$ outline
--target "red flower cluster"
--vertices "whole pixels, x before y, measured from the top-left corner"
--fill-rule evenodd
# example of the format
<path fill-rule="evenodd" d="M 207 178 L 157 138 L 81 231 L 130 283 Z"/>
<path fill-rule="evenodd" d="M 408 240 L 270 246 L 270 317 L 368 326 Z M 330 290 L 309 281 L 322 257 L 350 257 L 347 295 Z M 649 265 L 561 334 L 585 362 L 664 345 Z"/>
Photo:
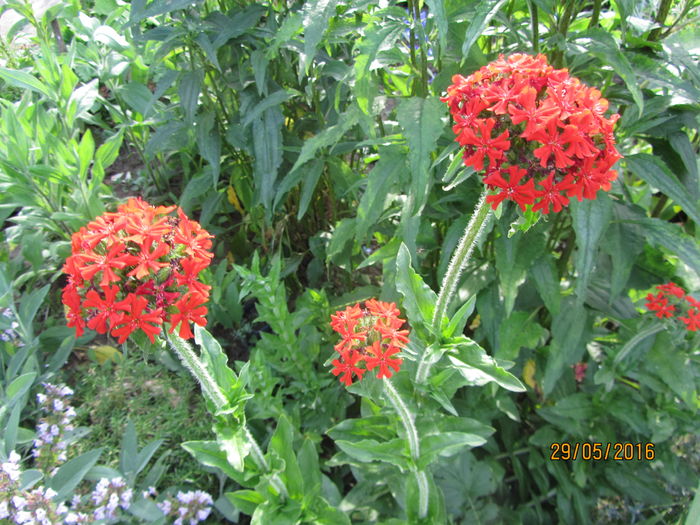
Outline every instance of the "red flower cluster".
<path fill-rule="evenodd" d="M 208 266 L 213 255 L 210 251 L 212 236 L 196 222 L 187 218 L 183 211 L 175 206 L 154 207 L 139 199 L 130 199 L 126 204 L 120 205 L 116 213 L 105 213 L 72 235 L 72 254 L 66 261 L 63 270 L 69 277 L 62 294 L 69 326 L 75 327 L 77 336 L 81 336 L 86 326 L 102 334 L 109 332 L 122 343 L 139 328 L 154 342 L 154 336 L 160 334 L 162 323 L 169 322 L 171 334 L 180 324 L 179 336 L 185 338 L 193 337 L 189 322 L 206 325 L 206 308 L 210 287 L 198 281 L 198 274 Z M 176 210 L 177 216 L 168 215 Z"/>
<path fill-rule="evenodd" d="M 346 385 L 352 384 L 353 373 L 359 380 L 366 371 L 379 367 L 377 378 L 390 378 L 393 373 L 391 369 L 398 372 L 403 359 L 393 357 L 408 341 L 408 330 L 399 330 L 406 320 L 399 318 L 400 313 L 395 304 L 370 299 L 365 302 L 363 307 L 358 303 L 332 315 L 330 325 L 343 339 L 334 347 L 341 357 L 332 361 L 334 368 L 331 372 L 336 376 L 342 375 L 339 380 Z M 363 361 L 366 368 L 359 368 Z"/>
<path fill-rule="evenodd" d="M 526 205 L 533 205 L 532 210 L 549 213 L 551 205 L 556 213 L 569 203 L 569 197 L 594 199 L 599 189 L 609 190 L 611 181 L 616 180 L 617 172 L 610 169 L 621 156 L 616 150 L 613 127 L 619 116 L 603 117 L 609 105 L 597 89 L 587 87 L 565 69 L 555 69 L 548 64 L 544 54 L 534 57 L 524 54 L 515 54 L 506 58 L 502 56 L 467 77 L 455 75 L 442 101 L 447 102 L 455 122 L 453 128 L 457 142 L 464 147 L 464 163 L 478 171 L 485 170 L 484 183 L 491 189 L 500 188 L 500 193 L 486 197 L 494 209 L 505 199 L 515 201 L 524 212 Z"/>
<path fill-rule="evenodd" d="M 656 295 L 649 293 L 646 298 L 647 302 L 645 305 L 649 311 L 655 311 L 658 318 L 672 318 L 679 307 L 684 309 L 687 308 L 686 317 L 679 315 L 682 312 L 678 312 L 678 318 L 686 325 L 685 328 L 689 331 L 696 331 L 700 329 L 700 301 L 696 300 L 691 295 L 686 295 L 684 290 L 673 282 L 669 282 L 668 284 L 656 286 L 659 291 Z"/>

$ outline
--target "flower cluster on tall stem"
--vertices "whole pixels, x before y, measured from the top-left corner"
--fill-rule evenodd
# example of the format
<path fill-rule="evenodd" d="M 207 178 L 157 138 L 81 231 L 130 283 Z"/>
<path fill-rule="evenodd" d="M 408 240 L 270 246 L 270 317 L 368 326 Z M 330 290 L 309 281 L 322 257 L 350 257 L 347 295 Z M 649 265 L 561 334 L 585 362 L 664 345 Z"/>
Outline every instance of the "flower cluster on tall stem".
<path fill-rule="evenodd" d="M 455 122 L 453 129 L 458 143 L 464 147 L 464 163 L 485 174 L 483 181 L 489 189 L 500 191 L 486 198 L 494 209 L 504 200 L 513 200 L 524 212 L 528 205 L 533 211 L 558 212 L 569 203 L 569 198 L 594 199 L 598 190 L 608 191 L 618 174 L 610 168 L 622 157 L 615 148 L 613 128 L 620 115 L 615 114 L 608 118 L 604 116 L 609 104 L 597 89 L 586 86 L 564 69 L 556 69 L 549 65 L 544 55 L 515 54 L 506 58 L 502 56 L 467 77 L 456 75 L 442 100 L 447 103 Z"/>
<path fill-rule="evenodd" d="M 189 324 L 206 325 L 207 302 L 210 288 L 199 280 L 199 273 L 208 266 L 213 255 L 210 251 L 212 236 L 176 206 L 152 206 L 140 199 L 131 199 L 114 213 L 104 213 L 72 236 L 72 253 L 62 269 L 68 274 L 68 282 L 62 293 L 68 326 L 74 327 L 78 337 L 88 328 L 117 337 L 120 345 L 133 333 L 139 330 L 144 332 L 153 343 L 164 323 L 169 323 L 171 333 L 179 327 L 179 336 L 186 339 L 194 337 Z"/>
<path fill-rule="evenodd" d="M 645 305 L 648 310 L 654 312 L 657 317 L 661 319 L 674 317 L 684 323 L 686 330 L 694 332 L 700 330 L 700 302 L 691 296 L 686 294 L 685 290 L 673 282 L 656 286 L 658 293 L 654 294 L 650 292 L 646 297 L 646 301 Z"/>
<path fill-rule="evenodd" d="M 401 328 L 406 320 L 399 318 L 400 312 L 395 304 L 369 299 L 362 306 L 358 303 L 332 315 L 330 325 L 341 337 L 341 341 L 333 347 L 341 356 L 331 362 L 334 366 L 332 373 L 339 378 L 340 382 L 348 386 L 352 384 L 354 375 L 360 380 L 366 371 L 378 368 L 377 378 L 390 378 L 394 373 L 399 371 L 402 359 L 393 357 L 407 344 L 409 331 Z"/>

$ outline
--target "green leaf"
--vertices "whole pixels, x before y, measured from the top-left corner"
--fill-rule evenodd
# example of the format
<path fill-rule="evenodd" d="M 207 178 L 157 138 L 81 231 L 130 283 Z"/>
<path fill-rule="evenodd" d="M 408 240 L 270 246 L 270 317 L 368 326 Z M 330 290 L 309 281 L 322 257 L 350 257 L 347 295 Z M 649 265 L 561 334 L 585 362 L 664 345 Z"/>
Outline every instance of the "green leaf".
<path fill-rule="evenodd" d="M 326 252 L 327 261 L 331 261 L 336 256 L 342 253 L 347 243 L 353 239 L 355 230 L 355 219 L 351 218 L 344 218 L 336 225 Z"/>
<path fill-rule="evenodd" d="M 122 440 L 120 454 L 120 470 L 126 474 L 134 473 L 136 468 L 136 463 L 138 459 L 137 436 L 133 422 L 128 420 Z"/>
<path fill-rule="evenodd" d="M 359 203 L 356 216 L 356 239 L 365 241 L 370 228 L 377 224 L 384 210 L 385 201 L 390 189 L 396 182 L 401 172 L 405 168 L 404 157 L 397 152 L 395 148 L 380 149 L 380 160 L 369 172 L 367 176 L 367 185 Z"/>
<path fill-rule="evenodd" d="M 256 119 L 260 117 L 266 110 L 275 107 L 277 107 L 294 96 L 298 96 L 298 92 L 291 90 L 285 90 L 281 89 L 271 94 L 251 107 L 246 113 L 244 117 L 241 121 L 241 126 L 246 127 Z"/>
<path fill-rule="evenodd" d="M 698 224 L 700 224 L 700 209 L 697 202 L 694 202 L 684 187 L 672 173 L 666 165 L 658 158 L 649 154 L 639 153 L 625 157 L 625 161 L 628 168 L 636 175 L 653 187 L 658 189 L 672 199 Z"/>
<path fill-rule="evenodd" d="M 240 483 L 244 480 L 244 475 L 239 471 L 237 471 L 228 463 L 227 456 L 216 441 L 189 441 L 181 444 L 181 446 L 202 464 L 211 467 L 216 467 L 229 477 Z"/>
<path fill-rule="evenodd" d="M 338 117 L 338 123 L 325 129 L 313 137 L 305 141 L 303 145 L 300 153 L 290 171 L 291 174 L 305 163 L 316 157 L 319 149 L 336 144 L 345 134 L 345 133 L 357 123 L 358 116 L 355 110 L 351 109 Z"/>
<path fill-rule="evenodd" d="M 215 114 L 211 111 L 198 116 L 196 120 L 196 137 L 199 153 L 210 165 L 212 169 L 212 186 L 216 187 L 219 178 L 221 162 L 221 138 L 215 120 Z"/>
<path fill-rule="evenodd" d="M 228 462 L 235 470 L 243 472 L 244 468 L 244 461 L 250 452 L 251 446 L 247 438 L 244 430 L 242 426 L 235 429 L 229 426 L 216 424 L 214 428 L 217 436 L 217 442 L 226 456 Z"/>
<path fill-rule="evenodd" d="M 282 415 L 278 420 L 277 427 L 271 438 L 268 451 L 277 454 L 285 463 L 285 468 L 282 474 L 287 489 L 292 499 L 300 499 L 303 494 L 304 481 L 293 448 L 293 429 L 286 415 Z"/>
<path fill-rule="evenodd" d="M 7 387 L 5 393 L 6 404 L 10 405 L 15 402 L 30 389 L 37 375 L 37 372 L 29 372 L 16 377 Z"/>
<path fill-rule="evenodd" d="M 552 390 L 567 366 L 574 364 L 579 360 L 585 350 L 584 346 L 581 342 L 587 320 L 586 310 L 572 300 L 567 300 L 561 312 L 552 321 L 552 343 L 549 349 L 549 354 L 542 384 L 544 394 L 548 395 Z"/>
<path fill-rule="evenodd" d="M 95 163 L 93 167 L 93 173 L 101 180 L 104 175 L 104 170 L 111 166 L 117 158 L 123 141 L 124 133 L 123 128 L 116 133 L 109 137 L 97 150 L 95 157 Z"/>
<path fill-rule="evenodd" d="M 698 171 L 698 158 L 686 133 L 681 131 L 676 131 L 669 134 L 669 143 L 681 159 L 687 171 L 688 175 L 685 181 L 685 188 L 689 194 L 689 198 L 697 203 L 700 198 L 700 177 Z"/>
<path fill-rule="evenodd" d="M 193 123 L 195 115 L 197 111 L 198 101 L 199 96 L 203 79 L 203 73 L 200 69 L 195 71 L 186 71 L 181 74 L 180 83 L 178 91 L 186 122 L 189 126 Z"/>
<path fill-rule="evenodd" d="M 172 12 L 172 11 L 185 9 L 190 7 L 194 4 L 197 5 L 201 4 L 204 0 L 152 0 L 146 6 L 146 2 L 139 2 L 139 9 L 133 8 L 130 13 L 129 26 L 147 18 L 153 17 Z"/>
<path fill-rule="evenodd" d="M 576 254 L 575 265 L 578 275 L 576 286 L 577 304 L 582 305 L 585 299 L 587 290 L 598 254 L 598 246 L 602 236 L 609 224 L 612 213 L 612 202 L 606 194 L 600 192 L 596 199 L 587 199 L 581 202 L 575 201 L 571 203 L 573 228 L 576 234 L 577 253 Z"/>
<path fill-rule="evenodd" d="M 90 129 L 87 129 L 83 135 L 78 147 L 79 165 L 79 176 L 81 181 L 85 182 L 87 177 L 88 170 L 92 162 L 95 151 L 95 143 Z"/>
<path fill-rule="evenodd" d="M 281 130 L 284 120 L 278 105 L 266 110 L 261 117 L 253 121 L 253 147 L 255 159 L 254 168 L 255 189 L 257 196 L 257 202 L 262 204 L 269 213 L 274 195 L 274 186 L 282 159 L 282 134 Z"/>
<path fill-rule="evenodd" d="M 335 12 L 337 0 L 312 0 L 305 2 L 302 13 L 303 13 L 302 24 L 304 28 L 304 55 L 302 66 L 299 70 L 299 78 L 308 73 L 309 66 L 315 56 L 317 47 L 329 25 L 329 21 Z"/>
<path fill-rule="evenodd" d="M 700 523 L 700 483 L 699 483 L 694 496 L 687 515 L 686 524 Z"/>
<path fill-rule="evenodd" d="M 32 75 L 22 71 L 0 67 L 0 78 L 2 79 L 10 85 L 23 89 L 27 89 L 44 95 L 48 98 L 52 98 L 52 94 L 48 87 Z"/>
<path fill-rule="evenodd" d="M 538 234 L 531 234 L 526 237 L 522 234 L 509 238 L 505 234 L 507 226 L 505 223 L 497 223 L 502 232 L 495 243 L 496 267 L 498 271 L 499 282 L 503 291 L 506 315 L 509 315 L 513 308 L 518 294 L 518 290 L 525 280 L 527 270 L 533 262 L 544 250 L 545 241 L 543 236 Z"/>
<path fill-rule="evenodd" d="M 530 274 L 533 278 L 538 292 L 550 313 L 554 315 L 558 314 L 560 306 L 561 297 L 560 292 L 559 277 L 551 255 L 545 254 L 534 263 L 530 270 Z"/>
<path fill-rule="evenodd" d="M 352 442 L 343 440 L 336 440 L 335 443 L 341 450 L 353 458 L 361 462 L 366 463 L 377 461 L 389 463 L 398 467 L 402 472 L 407 471 L 409 467 L 408 458 L 408 445 L 406 439 L 395 438 L 384 442 L 380 442 L 372 439 L 366 439 Z"/>
<path fill-rule="evenodd" d="M 236 490 L 238 491 L 225 493 L 225 497 L 237 508 L 246 514 L 251 515 L 255 512 L 257 506 L 265 502 L 265 497 L 258 492 L 251 490 Z"/>
<path fill-rule="evenodd" d="M 495 359 L 488 355 L 484 349 L 472 340 L 462 337 L 459 343 L 448 345 L 449 349 L 458 355 L 447 355 L 453 366 L 471 385 L 480 386 L 490 382 L 495 382 L 507 390 L 518 392 L 522 392 L 526 390 L 519 379 L 497 364 Z"/>
<path fill-rule="evenodd" d="M 414 214 L 420 214 L 425 203 L 431 185 L 430 174 L 430 167 L 431 163 L 430 154 L 436 147 L 437 141 L 443 130 L 442 118 L 446 111 L 446 106 L 437 98 L 422 98 L 412 97 L 402 101 L 397 110 L 397 119 L 407 140 L 409 148 L 409 163 L 411 171 L 411 180 L 410 193 L 414 196 L 413 209 L 409 211 Z"/>
<path fill-rule="evenodd" d="M 399 292 L 404 298 L 403 305 L 406 311 L 406 315 L 411 323 L 420 323 L 427 327 L 431 326 L 432 317 L 437 299 L 437 295 L 423 280 L 413 269 L 411 265 L 411 259 L 407 246 L 402 243 L 399 249 L 396 262 L 396 287 Z"/>
<path fill-rule="evenodd" d="M 635 72 L 624 53 L 620 49 L 618 44 L 612 35 L 604 30 L 599 28 L 592 28 L 585 32 L 582 37 L 590 40 L 589 52 L 598 58 L 604 64 L 610 65 L 618 75 L 622 78 L 630 92 L 634 101 L 637 106 L 639 117 L 644 113 L 644 98 Z"/>
<path fill-rule="evenodd" d="M 309 438 L 305 438 L 303 443 L 297 455 L 297 460 L 300 470 L 303 474 L 304 492 L 306 496 L 317 493 L 320 489 L 322 481 L 318 455 L 315 447 L 313 443 Z"/>
<path fill-rule="evenodd" d="M 479 447 L 486 443 L 486 439 L 480 435 L 461 432 L 441 432 L 443 433 L 430 435 L 422 438 L 420 450 L 421 454 L 418 464 L 419 469 L 427 468 L 438 456 L 449 457 L 459 452 L 465 447 Z"/>
<path fill-rule="evenodd" d="M 497 13 L 501 7 L 505 2 L 505 0 L 481 0 L 478 5 L 475 13 L 472 17 L 463 42 L 462 49 L 463 63 L 468 55 L 470 49 L 477 39 L 483 32 L 491 20 Z"/>
<path fill-rule="evenodd" d="M 339 440 L 354 441 L 358 438 L 370 438 L 382 441 L 388 440 L 395 436 L 395 432 L 393 429 L 393 423 L 388 416 L 382 415 L 375 415 L 358 418 L 351 418 L 345 419 L 336 425 L 329 429 L 326 433 L 335 440 Z"/>
<path fill-rule="evenodd" d="M 438 40 L 441 50 L 446 50 L 448 33 L 448 20 L 445 9 L 444 0 L 425 0 L 429 7 L 429 11 L 435 20 L 438 32 Z"/>
<path fill-rule="evenodd" d="M 99 448 L 90 451 L 70 460 L 62 465 L 47 483 L 50 488 L 58 493 L 54 496 L 54 501 L 62 501 L 69 497 L 73 491 L 83 479 L 88 472 L 98 460 L 103 448 Z"/>
<path fill-rule="evenodd" d="M 453 316 L 446 328 L 442 331 L 443 338 L 449 338 L 453 336 L 458 336 L 462 335 L 468 319 L 473 312 L 476 304 L 476 295 L 472 295 L 459 309 Z"/>
<path fill-rule="evenodd" d="M 683 231 L 681 226 L 655 218 L 644 218 L 640 219 L 626 220 L 642 227 L 645 238 L 653 244 L 658 246 L 659 245 L 676 255 L 700 276 L 700 248 L 697 241 Z"/>
<path fill-rule="evenodd" d="M 533 320 L 533 314 L 522 311 L 515 311 L 499 326 L 499 345 L 494 355 L 500 359 L 513 360 L 517 359 L 521 348 L 527 348 L 534 349 L 541 338 L 545 335 L 546 331 L 540 324 Z"/>
<path fill-rule="evenodd" d="M 610 296 L 615 299 L 624 289 L 637 256 L 643 251 L 645 243 L 639 226 L 619 221 L 625 218 L 623 205 L 616 204 L 613 209 L 615 218 L 609 225 L 605 234 L 601 239 L 601 248 L 610 255 L 612 262 L 612 275 L 610 281 Z"/>
<path fill-rule="evenodd" d="M 98 79 L 94 79 L 89 82 L 80 86 L 73 91 L 67 103 L 66 115 L 66 119 L 71 125 L 74 120 L 84 118 L 88 113 L 97 99 L 99 82 Z"/>
<path fill-rule="evenodd" d="M 675 348 L 669 332 L 661 332 L 657 336 L 655 341 L 646 358 L 649 369 L 663 381 L 668 387 L 673 392 L 688 405 L 690 409 L 695 409 L 697 405 L 697 393 L 693 371 L 693 364 L 687 355 Z"/>
<path fill-rule="evenodd" d="M 305 169 L 305 173 L 302 179 L 302 186 L 297 215 L 297 220 L 301 220 L 305 214 L 311 201 L 312 196 L 325 165 L 323 159 L 315 159 L 308 163 L 308 167 L 303 169 Z"/>
<path fill-rule="evenodd" d="M 32 324 L 39 308 L 43 302 L 49 290 L 51 285 L 48 284 L 41 288 L 33 291 L 21 299 L 18 312 L 22 325 L 30 332 L 27 336 L 33 335 Z"/>
<path fill-rule="evenodd" d="M 445 503 L 442 491 L 438 488 L 433 479 L 433 475 L 430 471 L 426 471 L 428 496 L 428 512 L 425 520 L 419 520 L 419 492 L 418 483 L 415 475 L 409 475 L 406 479 L 406 512 L 408 519 L 408 523 L 425 523 L 438 524 L 448 523 L 447 517 L 445 511 Z"/>
<path fill-rule="evenodd" d="M 163 517 L 163 513 L 153 500 L 141 498 L 132 502 L 126 510 L 132 515 L 146 522 L 152 522 L 162 518 Z"/>

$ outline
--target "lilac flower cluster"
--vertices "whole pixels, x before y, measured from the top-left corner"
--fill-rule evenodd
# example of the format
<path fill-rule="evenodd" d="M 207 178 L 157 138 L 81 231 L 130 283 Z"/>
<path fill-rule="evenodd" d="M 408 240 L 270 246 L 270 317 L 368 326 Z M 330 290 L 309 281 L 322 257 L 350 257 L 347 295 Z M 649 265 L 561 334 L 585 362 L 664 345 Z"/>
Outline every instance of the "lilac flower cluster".
<path fill-rule="evenodd" d="M 15 319 L 13 311 L 9 308 L 3 308 L 1 314 L 5 319 L 0 320 L 0 326 L 8 326 L 0 332 L 0 340 L 6 342 L 10 342 L 19 347 L 23 346 L 24 344 L 21 340 L 17 331 L 19 327 L 19 323 Z"/>
<path fill-rule="evenodd" d="M 56 505 L 52 498 L 56 495 L 56 492 L 49 488 L 38 487 L 39 488 L 13 496 L 10 501 L 10 512 L 8 512 L 6 517 L 12 516 L 16 524 L 21 525 L 25 524 L 30 525 L 52 525 L 64 522 L 61 516 L 67 512 L 66 506 L 62 503 Z"/>
<path fill-rule="evenodd" d="M 37 436 L 34 441 L 34 447 L 33 454 L 36 459 L 36 466 L 43 471 L 47 471 L 52 466 L 52 474 L 60 463 L 67 461 L 66 454 L 67 442 L 65 438 L 65 434 L 75 429 L 71 421 L 77 416 L 73 407 L 69 405 L 66 399 L 74 393 L 68 386 L 58 386 L 48 383 L 41 383 L 46 392 L 37 394 L 37 400 L 44 415 L 39 421 L 36 428 Z"/>
<path fill-rule="evenodd" d="M 110 520 L 115 518 L 119 507 L 125 510 L 130 506 L 133 495 L 132 489 L 127 487 L 125 480 L 120 477 L 110 479 L 102 478 L 98 483 L 91 495 L 91 500 L 96 506 L 93 512 L 93 516 L 95 520 Z"/>
<path fill-rule="evenodd" d="M 21 458 L 14 450 L 9 455 L 7 461 L 0 463 L 0 520 L 10 517 L 10 501 L 13 494 L 17 491 L 19 487 L 20 467 L 19 463 Z"/>
<path fill-rule="evenodd" d="M 194 525 L 201 521 L 204 521 L 210 514 L 213 501 L 209 494 L 200 490 L 195 491 L 178 492 L 175 498 L 169 497 L 161 502 L 155 503 L 166 516 L 171 516 L 175 518 L 173 525 Z"/>

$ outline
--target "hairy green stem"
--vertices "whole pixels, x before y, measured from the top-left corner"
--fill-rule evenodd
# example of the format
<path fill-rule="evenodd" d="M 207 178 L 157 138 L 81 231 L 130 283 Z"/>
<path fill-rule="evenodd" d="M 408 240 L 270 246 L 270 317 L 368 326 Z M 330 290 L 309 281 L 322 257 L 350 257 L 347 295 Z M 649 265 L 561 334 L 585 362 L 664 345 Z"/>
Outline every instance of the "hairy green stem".
<path fill-rule="evenodd" d="M 451 260 L 444 278 L 438 297 L 432 321 L 432 327 L 435 334 L 439 337 L 442 320 L 446 313 L 450 301 L 457 287 L 461 273 L 466 266 L 476 243 L 488 222 L 491 210 L 486 200 L 487 192 L 486 188 L 480 198 L 469 222 Z"/>
<path fill-rule="evenodd" d="M 538 10 L 533 0 L 528 0 L 528 5 L 530 12 L 531 16 L 532 34 L 532 45 L 534 53 L 539 53 L 539 29 Z"/>
<path fill-rule="evenodd" d="M 167 336 L 169 343 L 184 365 L 192 374 L 200 384 L 205 395 L 215 406 L 217 410 L 224 408 L 229 402 L 207 369 L 205 365 L 192 349 L 187 342 L 175 334 Z M 270 466 L 266 460 L 259 445 L 245 423 L 242 425 L 246 437 L 251 447 L 252 457 L 259 468 L 266 472 L 270 472 Z M 276 474 L 271 477 L 270 482 L 280 494 L 286 495 L 287 493 L 285 486 Z"/>
<path fill-rule="evenodd" d="M 406 430 L 410 453 L 414 463 L 418 462 L 420 455 L 419 439 L 413 416 L 390 381 L 387 378 L 384 382 L 387 395 L 399 416 Z M 419 497 L 419 518 L 422 519 L 426 517 L 428 510 L 428 494 L 429 488 L 426 473 L 416 467 L 414 474 L 417 482 Z"/>

